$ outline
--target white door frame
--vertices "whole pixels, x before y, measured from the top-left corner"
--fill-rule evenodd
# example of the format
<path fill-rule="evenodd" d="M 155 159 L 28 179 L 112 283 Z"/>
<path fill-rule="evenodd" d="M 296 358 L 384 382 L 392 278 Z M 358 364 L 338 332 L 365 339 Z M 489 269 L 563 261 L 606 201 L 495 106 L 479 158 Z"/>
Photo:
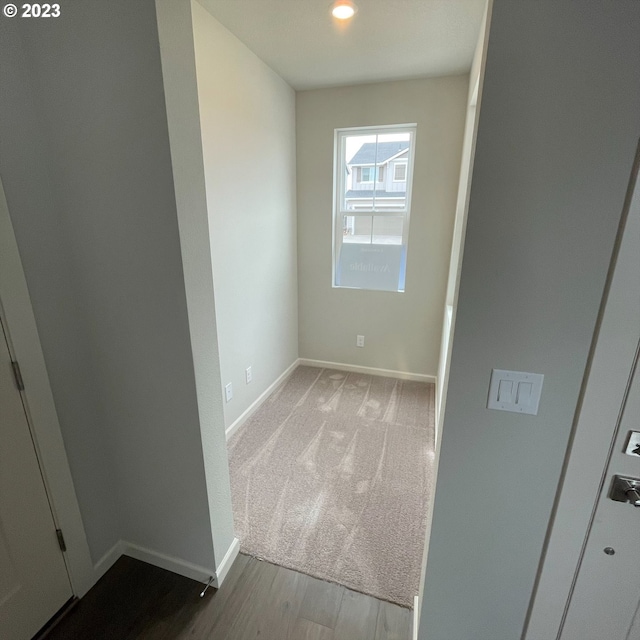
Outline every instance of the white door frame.
<path fill-rule="evenodd" d="M 640 213 L 640 144 L 634 163 L 616 242 L 574 423 L 574 428 L 547 537 L 524 635 L 524 640 L 552 640 L 560 637 L 599 497 L 605 482 L 608 462 L 618 431 L 621 408 L 626 397 L 638 346 L 640 323 L 640 256 L 635 237 Z"/>
<path fill-rule="evenodd" d="M 0 312 L 8 334 L 11 357 L 18 361 L 24 382 L 23 399 L 56 526 L 63 531 L 67 549 L 64 555 L 74 595 L 81 597 L 94 585 L 96 578 L 82 521 L 58 419 L 26 282 L 2 184 L 0 178 Z"/>

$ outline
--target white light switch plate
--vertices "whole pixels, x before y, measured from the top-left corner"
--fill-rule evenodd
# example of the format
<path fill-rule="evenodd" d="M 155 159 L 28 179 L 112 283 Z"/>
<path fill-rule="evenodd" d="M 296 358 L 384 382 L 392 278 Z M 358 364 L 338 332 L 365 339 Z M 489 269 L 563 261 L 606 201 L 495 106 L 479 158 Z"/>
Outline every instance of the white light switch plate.
<path fill-rule="evenodd" d="M 487 408 L 492 409 L 533 415 L 537 415 L 544 376 L 540 374 L 493 369 L 491 379 Z"/>

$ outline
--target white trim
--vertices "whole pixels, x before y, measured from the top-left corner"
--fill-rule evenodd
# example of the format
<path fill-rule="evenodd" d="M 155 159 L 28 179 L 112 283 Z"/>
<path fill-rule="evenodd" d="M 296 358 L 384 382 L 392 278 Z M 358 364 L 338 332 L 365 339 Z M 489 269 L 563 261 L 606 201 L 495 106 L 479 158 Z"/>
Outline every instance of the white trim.
<path fill-rule="evenodd" d="M 227 441 L 231 438 L 236 431 L 251 417 L 274 390 L 278 386 L 292 373 L 299 364 L 299 360 L 296 359 L 258 398 L 226 429 L 226 437 Z"/>
<path fill-rule="evenodd" d="M 479 93 L 480 75 L 478 75 L 476 79 L 469 103 L 469 107 L 476 107 L 478 102 Z"/>
<path fill-rule="evenodd" d="M 197 581 L 205 583 L 213 576 L 215 581 L 215 571 L 211 568 L 204 567 L 187 561 L 152 550 L 130 542 L 122 541 L 123 549 L 123 554 L 136 559 L 183 576 Z"/>
<path fill-rule="evenodd" d="M 227 552 L 218 566 L 216 571 L 213 585 L 217 588 L 221 586 L 228 573 L 236 559 L 240 551 L 240 540 L 235 536 Z"/>
<path fill-rule="evenodd" d="M 436 376 L 423 374 L 377 368 L 343 363 L 330 362 L 310 359 L 301 358 L 297 361 L 300 365 L 338 370 L 378 376 L 389 377 L 405 380 L 417 381 L 435 384 L 437 379 Z"/>
<path fill-rule="evenodd" d="M 74 595 L 81 597 L 95 584 L 95 574 L 65 449 L 26 281 L 2 184 L 0 179 L 0 298 L 7 331 L 10 337 L 12 356 L 18 360 L 25 385 L 23 396 L 33 436 L 56 526 L 63 530 L 67 548 L 64 555 Z"/>
<path fill-rule="evenodd" d="M 125 552 L 126 546 L 122 540 L 119 540 L 102 556 L 94 566 L 94 570 L 97 582 L 115 563 Z"/>
<path fill-rule="evenodd" d="M 415 594 L 414 599 L 413 618 L 412 636 L 412 640 L 418 640 L 419 622 L 419 596 Z"/>
<path fill-rule="evenodd" d="M 181 559 L 158 552 L 124 540 L 119 540 L 96 564 L 94 568 L 96 580 L 103 576 L 115 563 L 121 556 L 125 555 L 194 580 L 205 583 L 213 576 L 212 585 L 217 588 L 221 586 L 239 553 L 240 549 L 240 540 L 235 537 L 216 571 Z"/>

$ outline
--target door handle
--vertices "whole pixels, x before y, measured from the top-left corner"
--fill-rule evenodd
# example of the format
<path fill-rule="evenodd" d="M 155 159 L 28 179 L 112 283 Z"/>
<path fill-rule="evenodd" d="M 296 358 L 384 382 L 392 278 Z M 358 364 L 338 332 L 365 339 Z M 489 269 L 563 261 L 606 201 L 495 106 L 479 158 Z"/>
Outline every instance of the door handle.
<path fill-rule="evenodd" d="M 613 478 L 611 488 L 609 495 L 610 499 L 621 502 L 628 502 L 636 507 L 640 507 L 640 479 L 616 475 Z"/>
<path fill-rule="evenodd" d="M 635 489 L 631 488 L 626 491 L 626 494 L 632 504 L 637 507 L 640 507 L 640 493 Z"/>

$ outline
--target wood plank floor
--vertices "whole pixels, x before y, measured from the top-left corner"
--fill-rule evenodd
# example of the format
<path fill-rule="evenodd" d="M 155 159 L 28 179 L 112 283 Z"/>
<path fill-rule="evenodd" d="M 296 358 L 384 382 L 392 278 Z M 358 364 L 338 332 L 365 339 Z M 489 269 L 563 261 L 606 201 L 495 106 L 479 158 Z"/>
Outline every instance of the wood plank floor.
<path fill-rule="evenodd" d="M 203 599 L 198 596 L 203 587 L 196 582 L 131 558 L 123 556 L 83 599 L 47 636 L 47 640 L 187 640 L 410 640 L 412 611 L 308 576 L 240 554 L 220 590 L 210 589 Z"/>

